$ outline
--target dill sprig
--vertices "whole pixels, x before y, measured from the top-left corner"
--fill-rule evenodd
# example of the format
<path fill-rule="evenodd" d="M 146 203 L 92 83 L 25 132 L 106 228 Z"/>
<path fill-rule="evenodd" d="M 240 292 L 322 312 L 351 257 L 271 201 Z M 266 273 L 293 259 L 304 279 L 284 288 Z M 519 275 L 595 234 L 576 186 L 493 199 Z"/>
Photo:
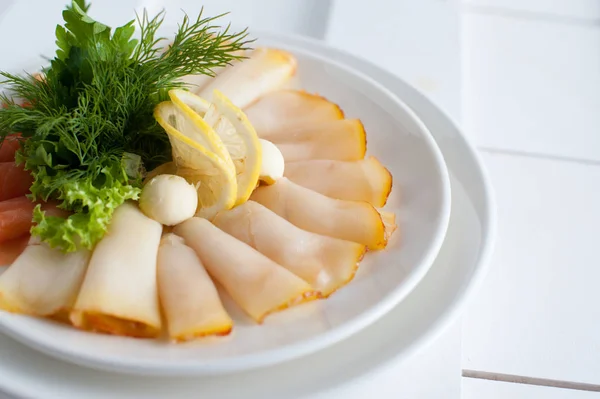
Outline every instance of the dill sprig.
<path fill-rule="evenodd" d="M 195 20 L 185 15 L 170 45 L 165 47 L 166 38 L 156 36 L 164 18 L 164 11 L 151 18 L 146 11 L 125 25 L 113 29 L 92 19 L 87 13 L 89 6 L 84 0 L 75 0 L 63 12 L 64 24 L 56 27 L 56 55 L 44 70 L 42 79 L 26 74 L 22 76 L 0 71 L 6 91 L 0 97 L 5 107 L 0 110 L 0 139 L 19 131 L 26 139 L 16 158 L 32 173 L 34 180 L 30 190 L 32 199 L 59 199 L 62 207 L 75 213 L 67 218 L 47 217 L 40 209 L 36 210 L 34 220 L 38 225 L 31 231 L 53 246 L 70 252 L 82 246 L 91 248 L 105 233 L 114 209 L 128 199 L 136 199 L 139 193 L 140 177 L 126 174 L 132 169 L 126 160 L 134 153 L 148 170 L 171 159 L 168 137 L 152 117 L 153 109 L 161 101 L 167 99 L 168 89 L 184 86 L 180 78 L 192 74 L 214 75 L 212 69 L 224 66 L 241 57 L 237 54 L 248 47 L 247 31 L 232 33 L 229 26 L 222 30 L 215 22 L 223 15 L 203 18 L 202 11 Z M 140 39 L 133 38 L 137 27 Z"/>

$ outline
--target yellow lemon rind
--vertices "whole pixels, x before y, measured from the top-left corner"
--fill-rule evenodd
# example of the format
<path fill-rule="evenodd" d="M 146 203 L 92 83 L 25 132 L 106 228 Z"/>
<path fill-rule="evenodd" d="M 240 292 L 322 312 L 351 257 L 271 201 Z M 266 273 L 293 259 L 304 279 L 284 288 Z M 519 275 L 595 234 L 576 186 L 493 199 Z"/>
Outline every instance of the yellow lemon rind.
<path fill-rule="evenodd" d="M 238 180 L 238 191 L 236 205 L 246 202 L 258 184 L 260 174 L 262 159 L 262 150 L 257 133 L 245 114 L 230 101 L 224 94 L 215 89 L 214 94 L 213 103 L 217 109 L 234 127 L 246 144 L 247 152 L 245 179 L 242 181 Z"/>

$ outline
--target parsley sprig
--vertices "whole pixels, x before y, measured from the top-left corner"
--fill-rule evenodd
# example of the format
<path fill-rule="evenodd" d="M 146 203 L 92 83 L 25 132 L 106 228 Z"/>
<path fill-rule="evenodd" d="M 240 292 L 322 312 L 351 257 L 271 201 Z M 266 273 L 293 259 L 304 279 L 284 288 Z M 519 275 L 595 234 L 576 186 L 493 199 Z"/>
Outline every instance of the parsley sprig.
<path fill-rule="evenodd" d="M 132 175 L 131 159 L 140 159 L 147 170 L 171 159 L 168 137 L 151 115 L 156 104 L 166 99 L 168 90 L 182 86 L 181 78 L 190 74 L 213 74 L 212 69 L 229 64 L 249 43 L 246 31 L 231 33 L 229 27 L 221 29 L 215 23 L 221 16 L 205 18 L 201 12 L 195 20 L 185 16 L 170 45 L 165 47 L 165 39 L 156 35 L 164 19 L 164 12 L 152 18 L 145 12 L 135 20 L 113 30 L 109 27 L 92 19 L 87 13 L 89 6 L 84 0 L 76 0 L 63 11 L 64 26 L 56 27 L 57 54 L 44 71 L 44 79 L 38 79 L 28 74 L 21 76 L 0 71 L 6 91 L 0 98 L 5 105 L 0 111 L 0 139 L 18 131 L 27 139 L 17 154 L 17 162 L 24 163 L 35 179 L 31 187 L 31 199 L 59 199 L 62 208 L 75 212 L 67 218 L 48 216 L 38 207 L 35 211 L 33 233 L 52 246 L 71 252 L 81 247 L 92 248 L 105 233 L 115 209 L 125 201 L 138 198 L 140 190 L 140 175 Z M 16 102 L 17 97 L 28 105 L 22 106 Z M 138 27 L 139 39 L 133 37 Z"/>

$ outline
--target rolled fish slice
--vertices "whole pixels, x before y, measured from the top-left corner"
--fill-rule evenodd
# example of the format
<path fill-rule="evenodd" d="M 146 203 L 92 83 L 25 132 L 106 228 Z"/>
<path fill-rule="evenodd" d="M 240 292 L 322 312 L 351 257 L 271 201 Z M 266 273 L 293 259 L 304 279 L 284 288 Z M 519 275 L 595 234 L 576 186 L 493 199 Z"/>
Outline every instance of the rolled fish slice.
<path fill-rule="evenodd" d="M 15 239 L 29 233 L 32 226 L 33 210 L 37 204 L 32 202 L 25 195 L 8 200 L 0 202 L 0 243 L 9 240 Z M 67 217 L 70 212 L 57 208 L 58 203 L 55 202 L 41 203 L 42 209 L 47 216 Z"/>
<path fill-rule="evenodd" d="M 220 67 L 213 71 L 216 76 L 212 76 L 205 74 L 187 75 L 178 80 L 183 82 L 192 93 L 197 93 L 201 91 L 203 87 L 204 87 L 215 78 L 218 73 L 222 72 L 226 67 Z"/>
<path fill-rule="evenodd" d="M 86 271 L 90 257 L 90 251 L 84 249 L 64 254 L 61 250 L 50 248 L 46 243 L 40 243 L 36 237 L 32 237 L 27 247 L 8 269 L 0 277 L 0 308 L 7 311 L 38 316 L 53 316 L 68 312 L 72 307 L 76 299 Z"/>
<path fill-rule="evenodd" d="M 12 264 L 21 254 L 26 248 L 30 238 L 30 234 L 25 234 L 21 236 L 6 241 L 0 242 L 0 266 L 7 266 Z"/>
<path fill-rule="evenodd" d="M 248 245 L 221 230 L 205 219 L 194 217 L 175 227 L 174 233 L 184 238 L 187 245 L 193 248 L 211 276 L 220 283 L 239 306 L 258 323 L 262 322 L 266 316 L 274 312 L 317 298 L 319 294 L 306 282 Z"/>
<path fill-rule="evenodd" d="M 291 129 L 306 126 L 311 126 L 315 124 L 335 120 L 341 120 L 345 117 L 339 106 L 322 97 L 302 91 L 292 90 L 280 90 L 264 96 L 245 110 L 247 116 L 261 138 L 266 138 L 285 134 Z"/>
<path fill-rule="evenodd" d="M 112 334 L 139 337 L 157 337 L 161 331 L 161 319 L 158 300 L 157 285 L 157 255 L 162 229 L 159 223 L 145 216 L 133 202 L 126 202 L 115 210 L 107 233 L 94 249 L 80 292 L 70 317 L 73 324 L 82 329 Z"/>
<path fill-rule="evenodd" d="M 2 201 L 22 196 L 29 193 L 31 184 L 34 182 L 30 172 L 25 170 L 24 169 L 23 165 L 16 165 L 14 161 L 10 161 L 8 162 L 0 162 L 0 201 Z"/>
<path fill-rule="evenodd" d="M 0 242 L 2 242 L 18 238 L 28 233 L 32 226 L 33 209 L 35 208 L 36 204 L 29 199 L 25 195 L 0 202 Z"/>
<path fill-rule="evenodd" d="M 373 206 L 366 202 L 333 199 L 296 184 L 284 177 L 280 179 L 273 185 L 260 187 L 252 194 L 251 199 L 265 206 L 298 227 L 311 232 L 358 243 L 366 245 L 370 249 L 383 249 L 387 244 L 384 225 L 378 212 Z"/>
<path fill-rule="evenodd" d="M 215 225 L 227 233 L 244 242 L 306 281 L 325 297 L 350 281 L 353 277 L 366 249 L 364 245 L 317 234 L 300 229 L 267 208 L 253 201 L 249 201 L 231 210 L 220 212 L 213 221 Z"/>
<path fill-rule="evenodd" d="M 319 140 L 296 143 L 283 143 L 275 144 L 283 156 L 286 162 L 292 162 L 308 160 L 327 160 L 354 161 L 362 159 L 367 149 L 357 141 L 336 145 L 335 141 L 324 138 Z"/>
<path fill-rule="evenodd" d="M 332 198 L 345 200 L 364 201 L 371 203 L 374 207 L 384 207 L 392 188 L 392 177 L 389 171 L 373 156 L 363 160 L 350 162 L 327 160 L 312 160 L 287 163 L 285 167 L 284 176 L 295 183 Z"/>
<path fill-rule="evenodd" d="M 288 143 L 311 142 L 327 143 L 333 141 L 339 143 L 343 143 L 353 140 L 361 144 L 361 147 L 366 147 L 366 135 L 364 127 L 361 121 L 357 119 L 343 119 L 341 120 L 332 120 L 318 121 L 310 123 L 300 123 L 295 126 L 269 134 L 262 132 L 259 134 L 261 138 L 277 143 Z"/>
<path fill-rule="evenodd" d="M 21 142 L 22 142 L 21 135 L 17 133 L 18 134 L 10 134 L 4 139 L 0 145 L 0 162 L 9 162 L 15 160 L 15 155 L 16 151 L 20 148 Z"/>
<path fill-rule="evenodd" d="M 177 341 L 185 341 L 196 338 L 211 335 L 226 335 L 230 333 L 233 323 L 222 304 L 215 286 L 193 249 L 185 245 L 184 240 L 173 234 L 167 234 L 162 238 L 158 253 L 158 285 L 160 302 L 168 325 L 168 334 L 171 339 Z"/>
<path fill-rule="evenodd" d="M 211 98 L 214 90 L 219 90 L 234 104 L 240 108 L 247 107 L 265 94 L 280 89 L 295 74 L 297 63 L 295 58 L 289 53 L 282 50 L 267 48 L 258 48 L 248 54 L 248 58 L 240 62 L 235 63 L 221 71 L 217 77 L 209 81 L 197 94 L 204 98 Z"/>
<path fill-rule="evenodd" d="M 240 63 L 242 60 L 235 59 L 230 62 L 230 64 L 225 66 L 213 68 L 211 70 L 213 76 L 206 74 L 195 74 L 187 75 L 180 79 L 179 80 L 187 85 L 189 89 L 192 93 L 199 93 L 213 80 L 228 68 L 233 67 L 233 65 Z M 250 52 L 247 50 L 238 50 L 240 51 L 233 52 L 232 55 L 243 57 L 247 56 Z"/>
<path fill-rule="evenodd" d="M 367 144 L 365 130 L 360 120 L 353 120 L 340 120 L 317 123 L 291 128 L 284 134 L 277 134 L 270 138 L 263 137 L 258 130 L 260 136 L 275 143 L 281 152 L 286 162 L 309 160 L 328 160 L 351 161 L 364 159 Z"/>

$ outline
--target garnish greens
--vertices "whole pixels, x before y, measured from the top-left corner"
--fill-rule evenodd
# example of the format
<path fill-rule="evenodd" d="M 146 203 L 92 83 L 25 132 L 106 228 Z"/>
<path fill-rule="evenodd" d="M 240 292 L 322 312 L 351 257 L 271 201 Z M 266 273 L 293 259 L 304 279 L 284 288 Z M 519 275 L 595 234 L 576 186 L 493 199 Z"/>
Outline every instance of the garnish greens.
<path fill-rule="evenodd" d="M 114 30 L 92 19 L 87 13 L 89 6 L 84 0 L 76 0 L 63 11 L 64 25 L 56 28 L 57 51 L 42 79 L 30 75 L 20 76 L 0 71 L 8 92 L 0 97 L 5 106 L 0 112 L 0 139 L 19 131 L 26 140 L 17 154 L 17 163 L 23 163 L 34 177 L 30 197 L 34 200 L 58 199 L 61 208 L 74 212 L 68 218 L 46 216 L 38 204 L 34 212 L 34 226 L 31 232 L 53 247 L 70 252 L 82 247 L 91 248 L 105 234 L 114 210 L 126 200 L 137 199 L 140 192 L 142 167 L 148 170 L 171 159 L 168 137 L 154 119 L 152 113 L 155 106 L 167 98 L 167 90 L 184 85 L 179 79 L 188 74 L 213 74 L 211 69 L 227 65 L 239 57 L 235 51 L 246 49 L 249 42 L 246 31 L 231 34 L 228 27 L 222 31 L 213 23 L 220 17 L 202 18 L 202 11 L 195 21 L 185 16 L 170 46 L 160 46 L 166 39 L 156 36 L 164 18 L 164 12 L 151 19 L 146 13 Z M 133 38 L 137 26 L 139 30 L 139 39 Z M 25 105 L 18 104 L 13 98 L 19 98 Z"/>

